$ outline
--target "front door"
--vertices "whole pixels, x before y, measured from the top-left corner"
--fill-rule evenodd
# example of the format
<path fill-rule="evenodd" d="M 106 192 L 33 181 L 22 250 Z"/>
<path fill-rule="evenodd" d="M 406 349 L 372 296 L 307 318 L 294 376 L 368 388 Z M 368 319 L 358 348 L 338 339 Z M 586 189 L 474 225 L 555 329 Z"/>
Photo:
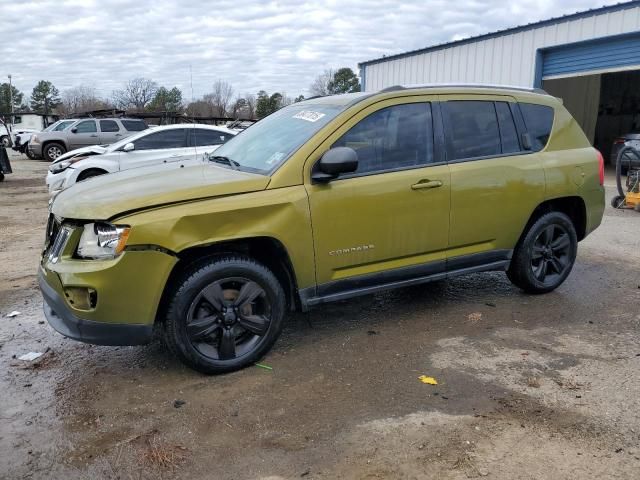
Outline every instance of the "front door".
<path fill-rule="evenodd" d="M 166 163 L 171 163 L 191 159 L 194 155 L 194 149 L 191 147 L 187 147 L 187 137 L 186 130 L 192 126 L 185 128 L 169 128 L 154 132 L 133 141 L 134 146 L 134 150 L 127 152 L 121 152 L 120 157 L 120 169 L 123 170 L 148 166 Z"/>
<path fill-rule="evenodd" d="M 358 168 L 355 173 L 342 176 L 327 184 L 315 184 L 307 180 L 316 258 L 317 295 L 323 296 L 351 290 L 362 290 L 382 284 L 388 284 L 444 272 L 449 228 L 450 181 L 448 168 L 439 149 L 434 146 L 434 127 L 434 109 L 427 99 L 419 97 L 402 104 L 389 100 L 363 110 L 334 133 L 310 160 L 315 164 L 321 154 L 331 147 L 344 146 L 353 148 L 358 153 Z"/>
<path fill-rule="evenodd" d="M 100 143 L 98 131 L 95 120 L 85 120 L 77 123 L 72 129 L 68 137 L 69 141 L 69 150 L 71 150 L 92 145 L 96 145 Z"/>

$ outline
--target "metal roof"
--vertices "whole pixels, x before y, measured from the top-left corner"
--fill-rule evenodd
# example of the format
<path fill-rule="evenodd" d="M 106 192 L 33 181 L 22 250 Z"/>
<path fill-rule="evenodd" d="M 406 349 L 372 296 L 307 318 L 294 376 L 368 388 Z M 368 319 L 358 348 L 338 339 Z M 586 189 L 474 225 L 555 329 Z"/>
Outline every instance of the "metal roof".
<path fill-rule="evenodd" d="M 375 64 L 416 55 L 455 46 L 472 43 L 479 41 L 508 35 L 519 32 L 553 24 L 592 16 L 634 8 L 640 6 L 640 0 L 631 0 L 633 1 L 623 2 L 612 5 L 600 7 L 565 15 L 527 24 L 470 37 L 455 41 L 443 43 L 424 48 L 409 51 L 402 53 L 384 56 L 358 63 L 359 67 Z"/>

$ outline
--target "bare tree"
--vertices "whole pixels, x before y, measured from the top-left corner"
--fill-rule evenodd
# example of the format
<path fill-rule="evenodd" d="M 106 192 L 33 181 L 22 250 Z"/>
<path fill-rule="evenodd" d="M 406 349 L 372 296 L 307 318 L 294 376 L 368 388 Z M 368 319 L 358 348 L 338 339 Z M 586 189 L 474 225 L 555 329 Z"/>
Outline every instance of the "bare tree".
<path fill-rule="evenodd" d="M 250 119 L 255 119 L 256 117 L 256 97 L 252 94 L 246 94 L 245 97 L 247 113 L 247 118 Z"/>
<path fill-rule="evenodd" d="M 329 83 L 333 80 L 334 74 L 332 70 L 328 69 L 316 78 L 309 88 L 312 96 L 324 96 L 329 95 Z"/>
<path fill-rule="evenodd" d="M 134 109 L 141 112 L 144 108 L 153 98 L 158 89 L 157 83 L 149 79 L 140 77 L 129 80 L 125 85 L 124 90 L 113 91 L 113 98 L 114 104 L 120 108 L 127 109 Z"/>
<path fill-rule="evenodd" d="M 218 79 L 213 85 L 213 89 L 211 93 L 204 95 L 203 100 L 210 104 L 213 116 L 223 117 L 230 113 L 229 111 L 233 94 L 233 87 L 227 82 Z"/>
<path fill-rule="evenodd" d="M 59 111 L 64 114 L 69 115 L 77 113 L 81 113 L 108 107 L 107 103 L 98 97 L 96 90 L 94 87 L 83 85 L 78 85 L 63 92 L 62 97 L 62 103 L 59 108 Z"/>

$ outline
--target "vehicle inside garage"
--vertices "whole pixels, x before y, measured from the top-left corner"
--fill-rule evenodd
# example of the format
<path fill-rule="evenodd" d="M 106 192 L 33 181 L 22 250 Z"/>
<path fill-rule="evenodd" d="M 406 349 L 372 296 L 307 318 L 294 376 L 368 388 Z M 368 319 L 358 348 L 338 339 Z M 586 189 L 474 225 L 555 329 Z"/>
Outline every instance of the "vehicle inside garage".
<path fill-rule="evenodd" d="M 580 124 L 594 146 L 602 152 L 605 158 L 609 158 L 615 141 L 626 134 L 640 132 L 640 124 L 640 70 L 631 70 L 589 75 L 584 75 L 544 80 L 542 85 L 544 90 L 553 95 L 563 99 L 565 105 Z"/>

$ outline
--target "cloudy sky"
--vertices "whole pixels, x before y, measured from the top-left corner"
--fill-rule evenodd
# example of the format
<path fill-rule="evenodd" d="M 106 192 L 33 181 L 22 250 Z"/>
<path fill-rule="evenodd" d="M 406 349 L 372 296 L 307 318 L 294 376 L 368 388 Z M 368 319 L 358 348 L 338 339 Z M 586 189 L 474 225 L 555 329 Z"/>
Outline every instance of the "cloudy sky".
<path fill-rule="evenodd" d="M 54 0 L 48 1 L 0 0 L 0 83 L 11 73 L 16 86 L 27 95 L 39 79 L 51 80 L 61 91 L 80 84 L 92 86 L 103 96 L 109 96 L 127 80 L 139 76 L 148 77 L 167 87 L 179 86 L 186 101 L 191 98 L 190 67 L 193 75 L 193 93 L 196 98 L 208 92 L 216 78 L 232 83 L 236 93 L 255 92 L 261 89 L 284 92 L 291 96 L 305 94 L 313 79 L 325 69 L 346 66 L 356 69 L 358 62 L 492 31 L 617 2 L 604 0 L 521 0 L 514 2 L 499 0 L 429 0 L 425 1 L 369 0 L 264 1 L 220 0 L 207 1 L 187 0 Z"/>

